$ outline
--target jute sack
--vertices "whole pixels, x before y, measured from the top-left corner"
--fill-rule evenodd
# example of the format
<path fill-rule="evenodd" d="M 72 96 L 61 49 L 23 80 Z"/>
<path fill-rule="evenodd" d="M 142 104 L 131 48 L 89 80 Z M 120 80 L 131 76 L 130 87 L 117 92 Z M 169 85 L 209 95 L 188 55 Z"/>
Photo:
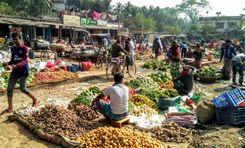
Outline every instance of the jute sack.
<path fill-rule="evenodd" d="M 214 120 L 215 122 L 215 107 L 210 100 L 202 100 L 199 105 L 198 105 L 196 109 L 196 113 L 199 123 L 204 124 L 208 124 L 213 122 Z"/>

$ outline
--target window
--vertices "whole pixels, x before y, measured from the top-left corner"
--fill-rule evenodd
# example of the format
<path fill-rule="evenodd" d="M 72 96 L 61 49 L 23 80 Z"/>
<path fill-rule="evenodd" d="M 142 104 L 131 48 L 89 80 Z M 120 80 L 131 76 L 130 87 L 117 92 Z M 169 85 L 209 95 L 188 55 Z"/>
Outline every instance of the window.
<path fill-rule="evenodd" d="M 216 28 L 221 29 L 225 28 L 224 27 L 224 23 L 222 22 L 217 22 L 216 24 Z"/>
<path fill-rule="evenodd" d="M 234 27 L 235 25 L 235 23 L 233 22 L 229 22 L 228 25 L 228 27 Z"/>

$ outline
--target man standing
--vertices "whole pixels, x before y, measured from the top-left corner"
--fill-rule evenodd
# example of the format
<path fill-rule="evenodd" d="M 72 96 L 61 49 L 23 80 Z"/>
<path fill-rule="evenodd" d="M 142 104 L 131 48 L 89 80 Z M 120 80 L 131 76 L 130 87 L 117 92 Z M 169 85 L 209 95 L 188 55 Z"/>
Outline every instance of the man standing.
<path fill-rule="evenodd" d="M 243 82 L 243 65 L 245 61 L 245 54 L 243 53 L 241 53 L 233 57 L 231 61 L 232 63 L 232 79 L 233 85 L 237 85 L 236 80 L 236 75 L 238 71 L 239 74 L 239 85 L 242 86 Z"/>
<path fill-rule="evenodd" d="M 132 57 L 133 62 L 134 61 L 135 51 L 136 46 L 133 41 L 132 39 L 128 38 L 129 44 L 130 53 Z"/>
<path fill-rule="evenodd" d="M 181 58 L 185 58 L 186 56 L 187 51 L 188 49 L 188 45 L 187 47 L 186 42 L 183 42 L 180 47 L 181 49 Z"/>
<path fill-rule="evenodd" d="M 112 46 L 111 56 L 113 60 L 114 59 L 119 58 L 122 52 L 127 55 L 130 55 L 130 53 L 129 53 L 124 49 L 123 48 L 121 45 L 121 43 L 120 39 L 117 39 L 116 41 Z"/>
<path fill-rule="evenodd" d="M 231 60 L 236 54 L 236 51 L 234 47 L 232 46 L 231 45 L 231 40 L 227 40 L 225 44 L 221 49 L 221 52 L 220 63 L 224 57 L 224 65 L 222 70 L 223 76 L 223 77 L 225 80 L 229 80 L 232 67 Z"/>
<path fill-rule="evenodd" d="M 12 101 L 13 97 L 13 91 L 16 83 L 19 79 L 21 92 L 25 93 L 25 94 L 31 98 L 33 102 L 32 106 L 36 106 L 38 105 L 38 101 L 37 100 L 34 96 L 26 87 L 26 80 L 29 74 L 29 68 L 27 60 L 28 58 L 28 49 L 26 46 L 22 45 L 21 36 L 18 34 L 16 33 L 12 35 L 13 41 L 13 42 L 15 45 L 15 46 L 11 48 L 11 58 L 10 62 L 2 64 L 4 65 L 4 66 L 7 70 L 11 70 L 12 68 L 12 71 L 10 75 L 7 89 L 7 93 L 9 108 L 4 111 L 0 114 L 11 113 L 13 112 L 13 105 Z"/>
<path fill-rule="evenodd" d="M 105 116 L 106 119 L 110 121 L 116 121 L 120 120 L 124 118 L 128 115 L 128 108 L 129 92 L 129 88 L 123 84 L 123 78 L 124 78 L 122 74 L 116 74 L 115 76 L 114 74 L 114 79 L 115 83 L 109 88 L 104 91 L 103 94 L 99 95 L 96 99 L 94 99 L 92 103 L 92 107 L 93 107 Z M 101 100 L 101 98 L 108 97 L 109 97 L 110 101 L 111 102 L 106 102 Z"/>

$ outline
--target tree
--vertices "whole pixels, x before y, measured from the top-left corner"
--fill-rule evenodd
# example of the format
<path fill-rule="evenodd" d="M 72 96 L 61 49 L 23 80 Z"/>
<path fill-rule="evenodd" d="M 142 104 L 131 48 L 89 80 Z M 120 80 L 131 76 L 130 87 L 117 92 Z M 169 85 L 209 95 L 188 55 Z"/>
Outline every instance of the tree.
<path fill-rule="evenodd" d="M 200 30 L 199 31 L 203 36 L 207 36 L 210 35 L 210 36 L 214 34 L 215 34 L 215 27 L 213 25 L 207 24 L 203 24 L 205 25 L 201 25 L 199 28 Z"/>
<path fill-rule="evenodd" d="M 50 12 L 51 12 L 52 8 L 52 1 L 50 0 L 1 0 L 6 2 L 10 8 L 12 8 L 14 14 L 20 16 L 41 16 Z"/>
<path fill-rule="evenodd" d="M 200 15 L 200 12 L 205 9 L 210 8 L 209 3 L 207 0 L 182 0 L 182 3 L 179 5 L 177 5 L 177 10 L 181 13 L 183 13 L 187 15 L 191 21 L 192 23 L 196 23 Z"/>
<path fill-rule="evenodd" d="M 29 8 L 27 12 L 32 16 L 42 16 L 51 12 L 52 8 L 52 1 L 50 0 L 31 0 L 29 4 Z"/>
<path fill-rule="evenodd" d="M 2 2 L 0 2 L 0 14 L 10 15 L 14 15 L 15 14 L 12 8 L 12 7 L 9 6 L 8 3 Z"/>

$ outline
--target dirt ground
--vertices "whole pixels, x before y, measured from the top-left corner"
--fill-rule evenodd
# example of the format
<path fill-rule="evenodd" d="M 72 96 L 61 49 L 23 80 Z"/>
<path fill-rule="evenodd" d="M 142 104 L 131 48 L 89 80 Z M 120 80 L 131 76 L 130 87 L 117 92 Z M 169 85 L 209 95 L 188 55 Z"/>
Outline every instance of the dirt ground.
<path fill-rule="evenodd" d="M 104 71 L 91 71 L 93 72 L 79 73 L 80 77 L 83 77 L 82 82 L 74 82 L 50 87 L 46 87 L 37 89 L 31 89 L 32 91 L 38 98 L 41 101 L 40 104 L 43 105 L 50 99 L 58 99 L 71 100 L 77 96 L 82 90 L 87 88 L 91 86 L 97 86 L 101 88 L 104 88 L 112 84 L 106 80 L 104 75 Z M 206 130 L 198 131 L 202 134 L 196 138 L 196 142 L 195 147 L 208 148 L 238 148 L 242 147 L 245 143 L 245 129 L 228 126 L 221 126 L 213 124 L 212 125 L 208 125 Z M 5 116 L 0 116 L 0 147 L 7 148 L 24 148 L 28 147 L 32 148 L 47 148 L 45 147 L 54 148 L 59 147 L 59 146 L 40 140 L 31 133 L 25 128 L 17 123 L 13 122 L 8 122 L 6 114 Z M 229 89 L 228 83 L 230 82 L 225 81 L 211 85 L 199 85 L 194 89 L 199 89 L 207 94 L 209 98 L 219 94 L 224 91 Z M 24 107 L 30 106 L 32 102 L 29 98 L 22 94 L 17 90 L 14 96 L 14 108 L 17 109 Z M 7 101 L 6 96 L 1 96 L 0 111 L 6 109 L 7 105 Z M 170 147 L 188 147 L 186 146 L 172 146 Z M 142 70 L 138 73 L 146 73 Z M 85 77 L 89 78 L 86 81 Z"/>

